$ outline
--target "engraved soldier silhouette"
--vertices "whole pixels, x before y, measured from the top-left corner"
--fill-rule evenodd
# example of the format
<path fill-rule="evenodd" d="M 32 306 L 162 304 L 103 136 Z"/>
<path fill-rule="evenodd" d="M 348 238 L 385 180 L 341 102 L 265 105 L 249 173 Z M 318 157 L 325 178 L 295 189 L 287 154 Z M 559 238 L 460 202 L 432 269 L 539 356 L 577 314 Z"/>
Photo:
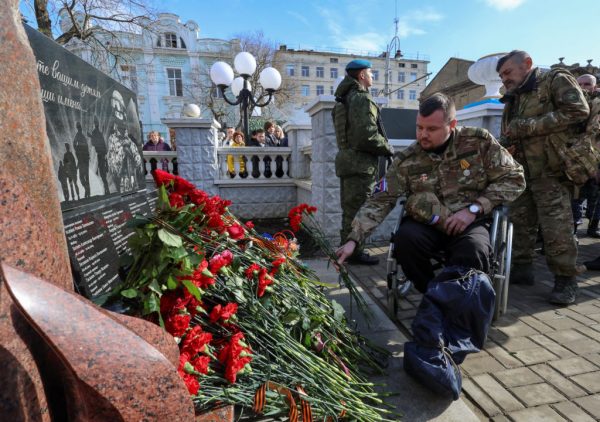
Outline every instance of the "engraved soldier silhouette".
<path fill-rule="evenodd" d="M 77 161 L 77 165 L 79 172 L 79 179 L 85 190 L 85 198 L 90 197 L 89 167 L 90 158 L 87 139 L 83 133 L 81 123 L 77 122 L 76 126 L 77 130 L 73 144 Z"/>
<path fill-rule="evenodd" d="M 63 157 L 64 170 L 66 175 L 67 184 L 70 190 L 70 197 L 66 200 L 75 200 L 75 194 L 77 195 L 77 199 L 80 199 L 78 186 L 77 183 L 77 163 L 68 143 L 65 143 L 66 152 Z"/>

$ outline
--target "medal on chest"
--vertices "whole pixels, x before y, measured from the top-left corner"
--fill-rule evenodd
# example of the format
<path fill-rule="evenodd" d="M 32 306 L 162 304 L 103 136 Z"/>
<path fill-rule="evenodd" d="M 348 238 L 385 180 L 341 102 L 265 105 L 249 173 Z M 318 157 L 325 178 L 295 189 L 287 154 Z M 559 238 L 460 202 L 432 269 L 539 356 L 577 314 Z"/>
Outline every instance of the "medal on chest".
<path fill-rule="evenodd" d="M 463 175 L 467 177 L 471 175 L 471 172 L 469 168 L 470 167 L 470 163 L 467 161 L 463 159 L 461 159 L 460 162 L 461 169 L 463 170 Z"/>

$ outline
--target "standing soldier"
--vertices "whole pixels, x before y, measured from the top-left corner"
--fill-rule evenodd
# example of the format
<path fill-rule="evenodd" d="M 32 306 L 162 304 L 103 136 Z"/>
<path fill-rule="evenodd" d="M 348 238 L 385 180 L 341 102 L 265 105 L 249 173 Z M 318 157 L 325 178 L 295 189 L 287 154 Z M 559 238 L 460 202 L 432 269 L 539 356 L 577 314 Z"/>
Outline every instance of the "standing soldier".
<path fill-rule="evenodd" d="M 576 270 L 577 247 L 573 233 L 573 219 L 571 207 L 571 184 L 564 173 L 562 158 L 556 149 L 581 132 L 580 123 L 588 118 L 589 108 L 580 87 L 570 73 L 560 68 L 544 72 L 534 67 L 530 55 L 523 51 L 515 50 L 500 59 L 496 68 L 507 91 L 501 100 L 505 105 L 502 121 L 502 134 L 505 144 L 518 162 L 524 166 L 527 185 L 526 191 L 510 206 L 510 214 L 514 227 L 512 283 L 532 285 L 534 281 L 533 267 L 534 247 L 539 226 L 542 233 L 548 267 L 554 275 L 554 288 L 550 297 L 550 303 L 569 304 L 574 302 L 577 294 Z"/>
<path fill-rule="evenodd" d="M 341 241 L 347 241 L 337 252 L 340 265 L 352 254 L 355 248 L 382 222 L 401 196 L 407 196 L 406 209 L 407 217 L 403 220 L 396 237 L 395 257 L 406 275 L 420 292 L 425 292 L 434 273 L 430 258 L 444 253 L 448 267 L 454 265 L 488 272 L 491 247 L 488 230 L 482 217 L 490 213 L 494 207 L 517 198 L 525 188 L 523 169 L 486 129 L 466 127 L 456 127 L 455 108 L 452 100 L 443 94 L 437 93 L 420 103 L 416 122 L 417 132 L 417 142 L 398 153 L 381 186 L 359 210 L 352 224 L 352 232 Z"/>
<path fill-rule="evenodd" d="M 341 242 L 346 239 L 351 230 L 351 224 L 357 212 L 372 192 L 378 175 L 378 157 L 392 157 L 393 151 L 386 138 L 380 121 L 379 110 L 368 90 L 373 83 L 370 61 L 366 60 L 352 60 L 346 67 L 347 76 L 340 83 L 335 93 L 337 103 L 332 111 L 337 143 L 339 149 L 335 161 L 336 176 L 340 178 L 340 195 L 342 214 Z M 370 265 L 376 265 L 379 260 L 364 251 L 360 243 L 348 261 L 352 263 Z"/>

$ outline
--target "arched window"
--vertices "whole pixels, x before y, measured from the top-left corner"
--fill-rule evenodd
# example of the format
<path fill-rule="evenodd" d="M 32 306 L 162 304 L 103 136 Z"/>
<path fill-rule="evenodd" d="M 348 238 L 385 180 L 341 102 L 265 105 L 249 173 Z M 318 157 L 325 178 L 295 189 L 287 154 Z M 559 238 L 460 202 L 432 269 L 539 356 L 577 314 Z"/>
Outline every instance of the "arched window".
<path fill-rule="evenodd" d="M 178 36 L 174 33 L 165 33 L 165 47 L 170 48 L 177 48 L 178 46 L 177 42 Z"/>

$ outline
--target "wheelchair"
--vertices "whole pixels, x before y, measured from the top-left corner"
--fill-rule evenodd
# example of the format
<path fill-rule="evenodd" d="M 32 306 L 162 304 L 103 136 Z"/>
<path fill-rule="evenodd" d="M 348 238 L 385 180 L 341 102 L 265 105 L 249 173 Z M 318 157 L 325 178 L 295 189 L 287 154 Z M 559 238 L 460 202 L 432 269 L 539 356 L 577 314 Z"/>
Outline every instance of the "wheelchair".
<path fill-rule="evenodd" d="M 499 206 L 494 209 L 491 217 L 488 221 L 492 250 L 489 276 L 496 294 L 496 299 L 493 317 L 494 321 L 507 312 L 508 292 L 512 254 L 513 227 L 508 218 L 508 208 L 504 206 Z M 398 311 L 399 301 L 408 295 L 413 283 L 405 277 L 394 256 L 394 239 L 405 213 L 405 199 L 400 199 L 398 203 L 400 210 L 400 216 L 391 235 L 387 259 L 387 306 L 390 317 L 395 320 Z M 444 264 L 443 260 L 433 256 L 434 270 L 442 268 Z"/>

